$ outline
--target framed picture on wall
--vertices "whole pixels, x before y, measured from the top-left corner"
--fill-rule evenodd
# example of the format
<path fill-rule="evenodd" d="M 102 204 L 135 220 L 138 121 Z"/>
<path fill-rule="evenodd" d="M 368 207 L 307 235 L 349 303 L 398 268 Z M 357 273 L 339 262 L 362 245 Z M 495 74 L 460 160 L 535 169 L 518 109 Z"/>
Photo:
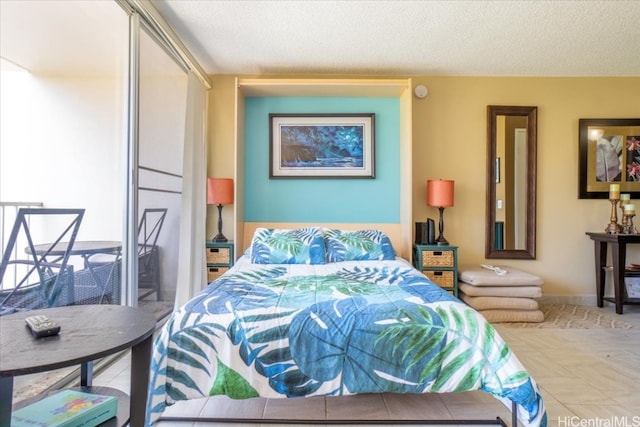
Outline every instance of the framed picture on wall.
<path fill-rule="evenodd" d="M 375 126 L 373 113 L 355 113 L 351 114 L 270 114 L 270 178 L 375 178 L 375 141 L 374 134 Z"/>
<path fill-rule="evenodd" d="M 608 199 L 610 184 L 618 184 L 621 193 L 629 193 L 632 199 L 640 199 L 640 119 L 579 119 L 579 199 Z"/>

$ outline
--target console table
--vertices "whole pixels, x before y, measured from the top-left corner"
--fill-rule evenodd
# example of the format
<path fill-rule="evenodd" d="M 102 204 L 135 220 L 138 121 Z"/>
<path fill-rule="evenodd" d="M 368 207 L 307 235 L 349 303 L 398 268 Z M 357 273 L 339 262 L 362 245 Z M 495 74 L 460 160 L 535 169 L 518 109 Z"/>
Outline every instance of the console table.
<path fill-rule="evenodd" d="M 99 394 L 111 394 L 119 397 L 116 426 L 144 426 L 152 339 L 152 335 L 156 325 L 155 315 L 136 308 L 114 305 L 78 305 L 52 308 L 22 312 L 0 317 L 0 426 L 10 426 L 12 407 L 13 377 L 28 374 L 57 369 L 79 364 L 81 368 L 81 386 L 83 391 Z M 130 400 L 122 399 L 122 391 L 103 387 L 92 387 L 92 361 L 131 348 L 131 381 Z M 38 314 L 45 315 L 62 326 L 59 335 L 35 339 L 25 325 L 24 318 Z M 21 401 L 15 407 L 23 406 Z"/>
<path fill-rule="evenodd" d="M 615 234 L 589 232 L 585 233 L 594 241 L 595 265 L 596 279 L 597 303 L 598 307 L 603 307 L 603 301 L 615 302 L 615 309 L 617 314 L 623 314 L 623 306 L 625 302 L 630 302 L 635 303 L 640 301 L 625 299 L 625 282 L 626 244 L 640 244 L 640 235 L 624 234 Z M 612 299 L 604 296 L 605 284 L 605 271 L 607 256 L 607 246 L 611 244 L 612 252 L 613 275 L 614 289 L 614 298 Z"/>

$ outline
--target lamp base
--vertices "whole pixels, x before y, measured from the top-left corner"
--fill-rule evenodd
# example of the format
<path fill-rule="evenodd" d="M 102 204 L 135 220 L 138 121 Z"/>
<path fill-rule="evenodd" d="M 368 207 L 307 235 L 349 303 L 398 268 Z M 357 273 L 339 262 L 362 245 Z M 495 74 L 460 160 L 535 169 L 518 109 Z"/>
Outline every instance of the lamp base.
<path fill-rule="evenodd" d="M 443 234 L 444 232 L 444 222 L 443 217 L 444 211 L 444 207 L 439 207 L 439 235 L 436 241 L 436 245 L 442 246 L 449 245 L 449 243 L 445 238 Z"/>
<path fill-rule="evenodd" d="M 228 240 L 223 234 L 219 233 L 210 240 L 213 242 L 227 242 Z"/>
<path fill-rule="evenodd" d="M 223 205 L 222 204 L 218 204 L 217 209 L 218 207 L 218 232 L 212 239 L 213 242 L 228 242 L 227 238 L 223 235 L 222 230 L 222 209 Z"/>
<path fill-rule="evenodd" d="M 439 246 L 448 246 L 449 244 L 449 242 L 443 237 L 445 236 L 440 235 L 436 241 L 435 243 Z"/>

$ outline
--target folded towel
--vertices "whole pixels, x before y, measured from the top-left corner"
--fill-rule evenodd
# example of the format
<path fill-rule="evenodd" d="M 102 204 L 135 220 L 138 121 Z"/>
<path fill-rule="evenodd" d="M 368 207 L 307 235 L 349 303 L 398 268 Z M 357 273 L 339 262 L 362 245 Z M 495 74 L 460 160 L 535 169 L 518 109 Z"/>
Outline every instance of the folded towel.
<path fill-rule="evenodd" d="M 463 282 L 459 282 L 459 290 L 469 296 L 484 296 L 509 297 L 538 298 L 542 296 L 542 292 L 541 287 L 537 286 L 473 286 Z"/>
<path fill-rule="evenodd" d="M 476 310 L 501 309 L 528 310 L 536 310 L 540 307 L 536 300 L 529 298 L 507 297 L 483 296 L 471 296 L 467 295 L 463 292 L 459 292 L 460 299 Z"/>
<path fill-rule="evenodd" d="M 503 323 L 507 322 L 516 323 L 520 322 L 535 323 L 544 322 L 544 313 L 539 310 L 481 310 L 477 311 L 484 316 L 486 320 L 492 323 Z"/>

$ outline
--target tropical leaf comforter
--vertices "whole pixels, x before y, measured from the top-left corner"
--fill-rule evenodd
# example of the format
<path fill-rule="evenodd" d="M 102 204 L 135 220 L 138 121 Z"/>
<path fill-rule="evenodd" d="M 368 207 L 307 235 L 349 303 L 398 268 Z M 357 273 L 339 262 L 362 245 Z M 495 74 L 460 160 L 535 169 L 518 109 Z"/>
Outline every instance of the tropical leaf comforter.
<path fill-rule="evenodd" d="M 546 425 L 546 411 L 537 385 L 492 326 L 478 313 L 444 291 L 403 260 L 329 263 L 318 265 L 253 264 L 244 256 L 235 266 L 172 315 L 155 340 L 152 359 L 147 414 L 147 425 L 153 425 L 167 406 L 181 400 L 224 394 L 237 399 L 253 397 L 286 398 L 323 395 L 334 396 L 362 393 L 421 393 L 481 390 L 490 393 L 510 407 L 512 401 L 517 403 L 519 420 L 527 426 Z"/>

